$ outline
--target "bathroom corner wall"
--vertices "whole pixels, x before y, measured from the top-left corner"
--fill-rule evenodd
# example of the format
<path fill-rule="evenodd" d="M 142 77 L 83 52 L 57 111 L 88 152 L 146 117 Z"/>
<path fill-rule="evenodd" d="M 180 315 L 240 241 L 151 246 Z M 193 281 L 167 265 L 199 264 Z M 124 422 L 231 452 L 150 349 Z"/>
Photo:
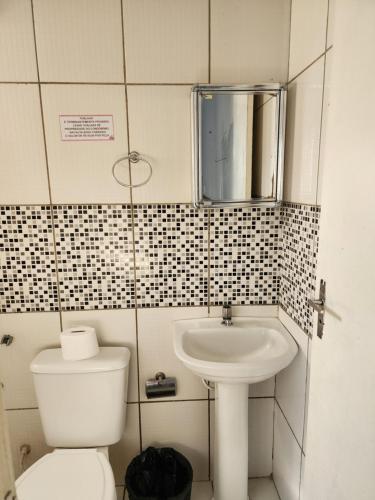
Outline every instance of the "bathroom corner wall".
<path fill-rule="evenodd" d="M 184 452 L 193 464 L 195 481 L 210 478 L 212 400 L 201 383 L 175 359 L 172 346 L 172 320 L 220 313 L 214 306 L 230 299 L 237 306 L 236 313 L 276 315 L 279 293 L 280 210 L 256 208 L 197 211 L 191 207 L 190 88 L 195 83 L 218 82 L 253 83 L 287 81 L 290 10 L 290 0 L 122 0 L 99 0 L 67 2 L 56 0 L 2 0 L 0 20 L 0 111 L 4 124 L 0 152 L 0 267 L 0 332 L 14 335 L 13 345 L 0 348 L 0 370 L 10 427 L 16 474 L 20 473 L 19 446 L 26 442 L 33 448 L 24 465 L 29 466 L 46 451 L 28 363 L 43 348 L 57 346 L 59 330 L 81 323 L 96 326 L 101 345 L 126 345 L 132 350 L 126 428 L 122 441 L 109 451 L 118 486 L 123 484 L 123 473 L 130 459 L 148 444 L 169 444 Z M 272 419 L 274 404 L 274 380 L 253 388 L 249 395 L 251 450 L 249 476 L 264 476 L 272 472 Z M 65 115 L 113 115 L 114 137 L 110 141 L 62 142 L 58 116 Z M 110 175 L 113 162 L 136 149 L 153 165 L 153 176 L 148 184 L 132 191 L 118 186 Z M 143 391 L 145 380 L 161 370 L 178 378 L 178 397 L 148 402 Z M 142 182 L 148 172 L 139 164 L 132 169 L 132 182 Z M 118 168 L 123 181 L 130 179 L 127 168 Z"/>
<path fill-rule="evenodd" d="M 306 450 L 304 438 L 308 407 L 308 382 L 310 337 L 313 333 L 313 311 L 306 301 L 316 295 L 316 263 L 318 256 L 318 243 L 321 179 L 320 145 L 324 137 L 324 127 L 325 109 L 328 104 L 325 98 L 325 76 L 332 47 L 329 42 L 329 0 L 310 1 L 306 0 L 292 0 L 289 70 L 285 159 L 284 200 L 281 211 L 281 262 L 279 318 L 292 334 L 299 346 L 299 352 L 293 364 L 276 376 L 274 434 L 273 477 L 281 500 L 298 500 L 300 496 L 300 485 L 301 471 Z"/>

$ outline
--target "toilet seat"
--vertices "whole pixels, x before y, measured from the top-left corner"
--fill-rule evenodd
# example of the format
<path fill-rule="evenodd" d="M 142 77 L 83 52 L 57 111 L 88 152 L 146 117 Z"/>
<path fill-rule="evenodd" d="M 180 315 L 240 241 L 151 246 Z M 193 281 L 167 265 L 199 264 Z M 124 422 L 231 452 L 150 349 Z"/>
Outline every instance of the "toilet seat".
<path fill-rule="evenodd" d="M 21 475 L 16 481 L 17 500 L 116 500 L 115 482 L 112 470 L 107 457 L 101 452 L 96 449 L 59 449 L 42 457 Z"/>

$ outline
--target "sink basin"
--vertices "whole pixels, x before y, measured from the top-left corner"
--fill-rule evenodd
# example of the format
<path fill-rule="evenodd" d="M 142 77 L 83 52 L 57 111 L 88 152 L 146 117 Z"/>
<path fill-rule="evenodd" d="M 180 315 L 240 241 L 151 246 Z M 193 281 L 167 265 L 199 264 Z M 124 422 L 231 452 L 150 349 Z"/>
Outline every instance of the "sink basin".
<path fill-rule="evenodd" d="M 248 384 L 256 383 L 270 378 L 290 364 L 297 353 L 298 347 L 291 335 L 276 318 L 258 318 L 242 317 L 233 319 L 231 326 L 222 325 L 221 318 L 212 318 L 183 320 L 174 322 L 174 347 L 176 356 L 183 362 L 185 366 L 198 376 L 215 383 L 214 500 L 248 500 L 247 486 L 248 482 Z"/>
<path fill-rule="evenodd" d="M 245 383 L 250 384 L 260 382 L 271 377 L 290 364 L 299 349 L 290 334 L 276 318 L 234 318 L 232 326 L 221 325 L 221 319 L 215 318 L 199 319 L 176 321 L 175 325 L 174 346 L 177 357 L 195 374 L 205 379 L 215 382 L 238 383 Z"/>

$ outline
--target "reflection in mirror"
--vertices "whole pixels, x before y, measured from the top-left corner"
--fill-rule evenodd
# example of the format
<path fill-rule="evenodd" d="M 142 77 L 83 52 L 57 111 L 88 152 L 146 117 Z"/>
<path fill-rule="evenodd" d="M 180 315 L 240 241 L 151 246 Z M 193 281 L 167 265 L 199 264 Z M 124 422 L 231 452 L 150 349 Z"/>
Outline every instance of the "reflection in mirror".
<path fill-rule="evenodd" d="M 259 91 L 247 90 L 216 90 L 215 86 L 198 88 L 197 97 L 193 98 L 196 113 L 195 122 L 198 130 L 195 130 L 195 179 L 196 183 L 195 204 L 200 205 L 216 206 L 227 203 L 235 203 L 242 204 L 279 201 L 280 191 L 281 160 L 280 138 L 283 138 L 283 126 L 280 128 L 280 90 Z"/>

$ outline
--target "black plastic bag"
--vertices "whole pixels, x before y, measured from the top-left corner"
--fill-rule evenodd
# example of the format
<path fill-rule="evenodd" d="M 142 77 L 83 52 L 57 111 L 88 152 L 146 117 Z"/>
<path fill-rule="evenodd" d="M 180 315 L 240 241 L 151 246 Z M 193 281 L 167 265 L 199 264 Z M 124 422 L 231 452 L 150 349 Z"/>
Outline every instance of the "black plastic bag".
<path fill-rule="evenodd" d="M 164 448 L 158 449 L 150 447 L 132 460 L 127 470 L 125 479 L 129 500 L 190 500 L 191 496 L 191 488 L 193 476 L 192 468 L 189 462 L 182 454 L 171 448 Z"/>

